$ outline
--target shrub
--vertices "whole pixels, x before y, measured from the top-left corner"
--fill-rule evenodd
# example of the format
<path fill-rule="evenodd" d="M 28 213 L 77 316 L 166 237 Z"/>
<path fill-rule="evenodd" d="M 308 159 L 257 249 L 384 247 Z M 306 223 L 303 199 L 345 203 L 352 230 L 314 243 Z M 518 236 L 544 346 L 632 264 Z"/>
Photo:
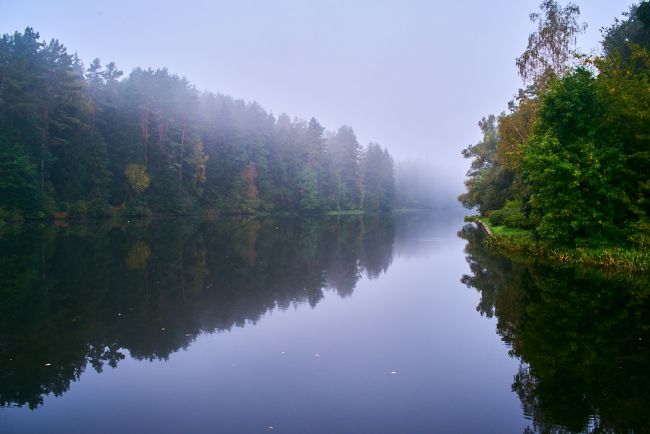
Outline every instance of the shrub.
<path fill-rule="evenodd" d="M 88 212 L 86 201 L 80 200 L 72 203 L 68 206 L 67 210 L 70 217 L 86 217 Z"/>
<path fill-rule="evenodd" d="M 508 226 L 514 228 L 529 229 L 535 226 L 534 222 L 526 215 L 524 205 L 521 200 L 510 200 L 505 203 L 503 208 L 493 211 L 490 215 L 490 220 L 493 225 L 500 226 Z"/>

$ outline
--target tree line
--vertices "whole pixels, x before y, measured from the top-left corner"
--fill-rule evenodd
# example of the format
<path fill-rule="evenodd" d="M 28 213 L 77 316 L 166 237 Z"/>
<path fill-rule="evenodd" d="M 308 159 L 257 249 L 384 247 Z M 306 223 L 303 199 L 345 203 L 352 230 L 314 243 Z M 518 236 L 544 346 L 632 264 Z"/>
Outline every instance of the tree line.
<path fill-rule="evenodd" d="M 327 131 L 317 120 L 290 119 L 285 113 L 275 117 L 256 103 L 235 99 L 226 95 L 199 91 L 187 79 L 171 73 L 166 69 L 135 69 L 126 77 L 113 61 L 104 65 L 96 58 L 87 68 L 76 54 L 70 54 L 59 41 L 42 42 L 38 33 L 28 27 L 23 33 L 4 34 L 0 39 L 0 218 L 86 216 L 119 214 L 138 215 L 153 213 L 178 214 L 206 211 L 249 213 L 264 211 L 391 210 L 395 203 L 394 162 L 387 149 L 372 143 L 365 147 L 360 145 L 352 128 L 344 125 L 334 132 Z"/>
<path fill-rule="evenodd" d="M 498 116 L 491 115 L 478 122 L 484 138 L 480 142 L 465 149 L 462 154 L 471 161 L 465 192 L 458 198 L 467 208 L 477 208 L 481 215 L 490 217 L 494 224 L 533 230 L 534 235 L 554 245 L 624 245 L 636 248 L 650 248 L 650 92 L 650 4 L 646 1 L 631 6 L 622 19 L 603 29 L 602 54 L 595 57 L 575 54 L 576 38 L 587 26 L 579 21 L 579 8 L 571 3 L 563 7 L 553 0 L 543 0 L 539 11 L 529 16 L 538 28 L 529 37 L 527 49 L 517 60 L 519 74 L 526 85 L 508 105 L 508 111 Z"/>

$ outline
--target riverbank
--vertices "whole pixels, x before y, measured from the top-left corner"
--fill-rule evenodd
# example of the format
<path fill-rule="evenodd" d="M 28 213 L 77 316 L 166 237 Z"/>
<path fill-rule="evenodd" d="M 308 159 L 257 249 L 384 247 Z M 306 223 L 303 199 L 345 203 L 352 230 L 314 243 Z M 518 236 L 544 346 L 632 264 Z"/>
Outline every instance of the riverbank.
<path fill-rule="evenodd" d="M 486 243 L 493 250 L 510 255 L 525 257 L 532 257 L 542 260 L 565 265 L 597 268 L 615 272 L 634 273 L 648 273 L 650 269 L 650 251 L 618 246 L 600 247 L 554 247 L 534 238 L 532 231 L 493 225 L 488 218 L 481 218 L 474 216 L 466 218 L 466 220 L 475 222 L 483 229 L 487 236 Z"/>
<path fill-rule="evenodd" d="M 228 218 L 307 217 L 311 218 L 318 217 L 357 216 L 379 214 L 390 214 L 395 215 L 412 213 L 445 211 L 447 209 L 431 209 L 397 208 L 389 211 L 356 209 L 350 210 L 320 210 L 316 211 L 294 210 L 283 210 L 248 212 L 244 212 L 208 210 L 198 210 L 194 212 L 180 213 L 166 213 L 152 212 L 137 214 L 131 214 L 116 212 L 94 215 L 79 215 L 60 212 L 41 217 L 33 216 L 11 216 L 0 214 L 0 228 L 18 225 L 29 222 L 36 223 L 50 223 L 64 225 L 68 223 L 89 221 L 108 220 L 118 221 L 136 219 L 148 219 L 209 218 L 213 219 Z"/>

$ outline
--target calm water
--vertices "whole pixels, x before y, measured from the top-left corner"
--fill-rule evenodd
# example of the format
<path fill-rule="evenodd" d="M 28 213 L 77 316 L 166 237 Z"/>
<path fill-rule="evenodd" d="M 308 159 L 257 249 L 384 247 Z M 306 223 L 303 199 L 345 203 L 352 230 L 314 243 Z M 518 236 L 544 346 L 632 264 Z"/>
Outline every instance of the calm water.
<path fill-rule="evenodd" d="M 21 231 L 3 230 L 0 243 L 0 432 L 17 433 L 214 432 L 349 433 L 504 433 L 612 430 L 643 432 L 648 428 L 650 401 L 650 303 L 644 283 L 508 261 L 485 252 L 477 229 L 463 225 L 462 215 L 405 214 L 396 217 L 356 216 L 313 219 L 167 220 L 61 226 L 24 226 Z"/>

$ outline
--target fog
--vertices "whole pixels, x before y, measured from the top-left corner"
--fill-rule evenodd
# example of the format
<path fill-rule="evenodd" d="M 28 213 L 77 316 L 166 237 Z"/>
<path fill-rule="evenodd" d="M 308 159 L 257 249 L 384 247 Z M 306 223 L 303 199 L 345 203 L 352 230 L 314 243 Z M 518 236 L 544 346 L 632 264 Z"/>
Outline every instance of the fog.
<path fill-rule="evenodd" d="M 3 0 L 0 27 L 2 33 L 33 27 L 45 41 L 55 37 L 72 50 L 76 50 L 86 65 L 97 56 L 105 63 L 113 61 L 128 74 L 134 67 L 167 67 L 172 72 L 186 77 L 201 90 L 220 92 L 259 103 L 274 115 L 285 113 L 305 119 L 315 116 L 325 127 L 334 130 L 345 123 L 353 127 L 361 144 L 373 141 L 388 148 L 395 159 L 426 163 L 440 188 L 453 198 L 460 192 L 467 165 L 459 151 L 480 138 L 476 122 L 484 115 L 501 112 L 520 86 L 514 62 L 524 48 L 532 27 L 527 14 L 537 8 L 538 0 L 485 2 L 479 1 L 439 2 L 417 1 L 335 1 L 217 2 L 190 0 L 170 4 L 153 1 L 94 3 L 77 1 L 59 2 L 20 0 Z M 630 1 L 584 0 L 575 2 L 581 7 L 582 19 L 590 24 L 586 33 L 579 38 L 579 45 L 585 51 L 597 49 L 601 29 L 628 8 Z"/>

